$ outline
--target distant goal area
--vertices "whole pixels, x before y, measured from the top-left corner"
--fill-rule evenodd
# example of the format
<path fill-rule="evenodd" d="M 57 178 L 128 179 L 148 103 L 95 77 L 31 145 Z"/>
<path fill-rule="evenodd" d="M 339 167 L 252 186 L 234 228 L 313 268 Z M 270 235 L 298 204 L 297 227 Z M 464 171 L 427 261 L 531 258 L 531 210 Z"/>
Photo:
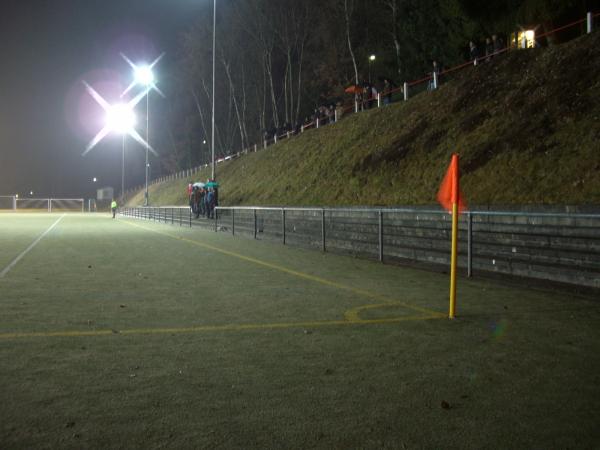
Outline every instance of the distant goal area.
<path fill-rule="evenodd" d="M 21 198 L 17 196 L 0 196 L 0 212 L 83 212 L 85 211 L 85 203 L 83 198 L 76 199 L 68 198 Z"/>

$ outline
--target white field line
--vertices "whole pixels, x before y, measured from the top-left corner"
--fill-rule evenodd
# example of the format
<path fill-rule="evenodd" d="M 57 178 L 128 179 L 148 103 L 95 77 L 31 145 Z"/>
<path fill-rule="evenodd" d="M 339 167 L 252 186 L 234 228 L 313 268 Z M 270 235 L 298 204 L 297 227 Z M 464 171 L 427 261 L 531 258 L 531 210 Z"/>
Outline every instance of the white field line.
<path fill-rule="evenodd" d="M 64 214 L 56 220 L 53 224 L 32 243 L 20 254 L 4 268 L 0 274 L 0 278 L 4 278 L 4 277 L 22 258 L 40 242 L 42 238 L 52 230 L 65 216 Z"/>

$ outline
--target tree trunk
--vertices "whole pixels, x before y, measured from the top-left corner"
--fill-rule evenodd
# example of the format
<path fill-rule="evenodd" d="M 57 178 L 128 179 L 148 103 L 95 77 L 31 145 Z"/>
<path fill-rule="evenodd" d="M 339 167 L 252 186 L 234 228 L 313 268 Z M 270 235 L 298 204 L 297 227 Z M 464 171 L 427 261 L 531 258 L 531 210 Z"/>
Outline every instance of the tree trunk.
<path fill-rule="evenodd" d="M 351 41 L 350 22 L 352 14 L 353 8 L 353 0 L 344 0 L 344 7 L 346 30 L 346 34 L 349 51 L 352 59 L 355 75 L 355 84 L 358 85 L 359 83 L 359 78 L 357 65 Z"/>

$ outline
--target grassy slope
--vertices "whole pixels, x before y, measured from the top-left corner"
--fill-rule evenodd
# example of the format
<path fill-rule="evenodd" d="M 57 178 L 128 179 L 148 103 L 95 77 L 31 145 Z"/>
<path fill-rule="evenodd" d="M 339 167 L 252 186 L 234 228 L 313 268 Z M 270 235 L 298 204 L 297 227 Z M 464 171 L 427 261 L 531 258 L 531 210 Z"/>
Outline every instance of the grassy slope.
<path fill-rule="evenodd" d="M 452 152 L 457 151 L 461 154 L 462 188 L 471 204 L 600 204 L 600 125 L 600 81 L 596 75 L 600 63 L 600 32 L 554 48 L 512 52 L 487 64 L 465 70 L 443 84 L 438 91 L 419 95 L 407 102 L 346 117 L 338 124 L 307 132 L 291 140 L 218 166 L 218 177 L 221 184 L 220 198 L 223 205 L 387 205 L 432 203 Z M 185 179 L 153 186 L 152 204 L 185 204 Z M 130 203 L 140 205 L 142 198 L 139 194 Z M 209 172 L 203 171 L 194 179 L 205 179 Z"/>

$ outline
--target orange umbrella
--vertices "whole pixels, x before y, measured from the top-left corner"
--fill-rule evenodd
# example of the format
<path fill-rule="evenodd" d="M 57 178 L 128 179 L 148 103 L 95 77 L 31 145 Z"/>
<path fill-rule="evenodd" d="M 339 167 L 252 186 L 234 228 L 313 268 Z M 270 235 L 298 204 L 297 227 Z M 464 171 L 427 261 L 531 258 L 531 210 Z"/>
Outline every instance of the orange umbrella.
<path fill-rule="evenodd" d="M 362 87 L 357 85 L 352 85 L 346 88 L 345 87 L 345 92 L 353 94 L 360 93 L 362 92 Z"/>

